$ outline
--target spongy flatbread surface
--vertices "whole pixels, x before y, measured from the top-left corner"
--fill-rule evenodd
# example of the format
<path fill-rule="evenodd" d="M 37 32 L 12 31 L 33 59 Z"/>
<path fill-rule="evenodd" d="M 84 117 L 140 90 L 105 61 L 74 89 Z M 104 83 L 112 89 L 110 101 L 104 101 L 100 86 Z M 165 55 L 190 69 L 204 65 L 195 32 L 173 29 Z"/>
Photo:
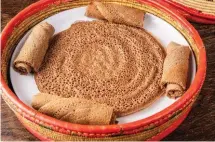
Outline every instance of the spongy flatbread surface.
<path fill-rule="evenodd" d="M 96 102 L 84 99 L 76 98 L 72 97 L 68 98 L 64 98 L 54 95 L 47 94 L 43 93 L 39 93 L 33 97 L 32 103 L 32 107 L 36 109 L 40 112 L 56 118 L 62 120 L 74 123 L 83 124 L 102 125 L 100 124 L 106 125 L 111 123 L 112 121 L 112 117 L 114 117 L 113 108 L 105 104 L 96 103 Z"/>
<path fill-rule="evenodd" d="M 98 11 L 104 16 L 104 18 L 110 22 L 122 24 L 124 24 L 137 27 L 143 28 L 143 24 L 144 14 L 146 14 L 142 11 L 138 9 L 128 7 L 116 4 L 107 4 L 100 2 L 94 2 L 97 7 Z"/>
<path fill-rule="evenodd" d="M 38 72 L 40 67 L 42 63 L 47 50 L 48 49 L 49 41 L 53 35 L 55 30 L 54 27 L 46 22 L 36 25 L 32 30 L 32 31 L 28 37 L 19 54 L 15 60 L 13 65 L 16 71 L 20 72 L 22 74 L 26 74 L 30 72 L 32 69 L 34 72 Z"/>
<path fill-rule="evenodd" d="M 94 3 L 93 1 L 92 3 L 90 3 L 87 7 L 87 9 L 85 15 L 89 17 L 100 19 L 102 20 L 106 18 L 100 13 L 100 12 L 97 7 Z"/>
<path fill-rule="evenodd" d="M 120 116 L 126 115 L 137 111 L 144 108 L 147 105 L 151 103 L 165 91 L 161 89 L 160 84 L 165 53 L 161 45 L 149 34 L 145 30 L 118 24 L 103 22 L 105 21 L 94 21 L 92 22 L 81 22 L 73 24 L 69 29 L 56 35 L 51 42 L 51 46 L 48 51 L 40 71 L 34 76 L 39 89 L 41 92 L 58 95 L 65 97 L 72 97 L 83 98 L 107 104 L 113 107 L 117 115 Z"/>
<path fill-rule="evenodd" d="M 108 3 L 104 3 L 101 1 L 93 1 L 92 3 L 88 5 L 86 12 L 86 16 L 99 19 L 104 20 L 104 19 L 110 22 L 121 24 L 123 24 L 131 26 L 143 28 L 143 21 L 145 13 L 142 11 L 138 9 L 132 8 L 126 6 L 115 4 Z"/>
<path fill-rule="evenodd" d="M 186 89 L 187 78 L 188 76 L 189 62 L 190 50 L 188 46 L 184 46 L 176 43 L 175 42 L 171 42 L 167 47 L 167 55 L 165 59 L 163 67 L 164 69 L 161 82 L 163 86 L 167 86 L 167 96 L 174 98 L 181 96 Z"/>

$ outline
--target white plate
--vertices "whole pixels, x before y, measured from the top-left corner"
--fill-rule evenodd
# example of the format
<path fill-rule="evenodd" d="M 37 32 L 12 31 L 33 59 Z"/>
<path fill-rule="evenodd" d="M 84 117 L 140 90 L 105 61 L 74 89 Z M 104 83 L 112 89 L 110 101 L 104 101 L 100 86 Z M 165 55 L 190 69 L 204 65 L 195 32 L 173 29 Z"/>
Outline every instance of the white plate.
<path fill-rule="evenodd" d="M 26 76 L 20 74 L 14 71 L 12 67 L 12 63 L 22 47 L 26 39 L 29 34 L 29 31 L 20 41 L 15 50 L 13 54 L 10 66 L 10 77 L 13 88 L 18 97 L 26 104 L 30 107 L 31 100 L 33 95 L 37 94 L 39 91 L 35 82 L 33 74 L 30 74 Z M 155 16 L 150 14 L 146 14 L 144 22 L 144 28 L 151 33 L 160 40 L 161 44 L 165 47 L 167 46 L 169 42 L 174 41 L 184 45 L 188 45 L 188 43 L 184 37 L 173 27 L 169 24 L 163 20 Z M 53 25 L 55 29 L 55 34 L 69 28 L 71 24 L 77 21 L 89 21 L 94 20 L 83 15 L 86 11 L 86 7 L 81 7 L 61 12 L 44 20 L 45 21 Z M 163 96 L 160 98 L 150 106 L 143 110 L 133 114 L 116 119 L 121 123 L 131 122 L 145 118 L 150 116 L 164 109 L 172 104 L 178 100 L 170 99 L 165 96 Z M 190 67 L 188 83 L 189 85 L 195 77 L 196 69 L 196 65 L 195 58 L 192 52 L 192 57 L 190 61 Z"/>

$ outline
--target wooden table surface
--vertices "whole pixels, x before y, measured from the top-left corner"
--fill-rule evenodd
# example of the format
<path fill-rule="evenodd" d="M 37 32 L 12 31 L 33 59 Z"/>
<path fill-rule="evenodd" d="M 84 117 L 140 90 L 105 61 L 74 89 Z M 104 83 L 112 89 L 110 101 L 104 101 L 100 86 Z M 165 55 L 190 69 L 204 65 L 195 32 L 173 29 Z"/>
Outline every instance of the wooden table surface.
<path fill-rule="evenodd" d="M 198 24 L 192 23 L 195 28 L 197 29 L 203 40 L 206 47 L 208 64 L 206 81 L 205 82 L 199 97 L 188 117 L 186 119 L 175 131 L 163 140 L 170 140 L 174 141 L 179 140 L 215 140 L 215 25 L 208 25 Z M 17 119 L 13 112 L 9 108 L 1 98 L 1 129 L 2 127 L 1 133 L 1 137 L 3 141 L 14 141 L 12 140 L 21 141 L 33 141 L 38 140 L 23 127 Z M 21 10 L 26 7 L 37 0 L 2 0 L 2 6 L 1 4 L 2 10 L 2 23 L 1 28 L 3 29 L 9 20 L 17 14 Z"/>

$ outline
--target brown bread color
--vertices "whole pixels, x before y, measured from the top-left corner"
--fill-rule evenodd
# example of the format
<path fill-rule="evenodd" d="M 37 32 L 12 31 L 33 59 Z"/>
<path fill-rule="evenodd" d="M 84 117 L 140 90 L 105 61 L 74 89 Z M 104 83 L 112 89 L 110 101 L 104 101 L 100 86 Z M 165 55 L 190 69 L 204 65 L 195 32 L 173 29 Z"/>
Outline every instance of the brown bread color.
<path fill-rule="evenodd" d="M 114 112 L 113 113 L 113 108 L 107 105 L 94 102 L 89 100 L 76 98 L 72 97 L 68 98 L 64 98 L 57 96 L 44 93 L 39 93 L 33 97 L 32 103 L 32 107 L 42 113 L 58 119 L 63 120 L 69 122 L 80 124 L 99 125 L 105 125 L 112 124 L 114 123 L 116 118 Z"/>
<path fill-rule="evenodd" d="M 98 19 L 103 20 L 105 20 L 104 16 L 102 15 L 94 3 L 95 2 L 91 2 L 87 7 L 85 15 L 89 17 Z"/>
<path fill-rule="evenodd" d="M 187 76 L 188 74 L 189 62 L 190 50 L 188 46 L 186 46 L 180 45 L 174 42 L 172 42 L 168 45 L 167 50 L 167 56 L 166 56 L 163 68 L 164 68 L 161 82 L 162 86 L 166 87 L 166 93 L 168 97 L 173 98 L 177 98 L 183 95 L 183 94 L 186 89 Z"/>
<path fill-rule="evenodd" d="M 15 70 L 21 74 L 23 74 L 25 75 L 33 71 L 34 72 L 38 72 L 43 60 L 47 50 L 48 49 L 49 41 L 53 35 L 55 30 L 54 31 L 54 27 L 46 22 L 36 25 L 32 30 L 32 31 L 28 37 L 21 50 L 14 62 L 13 66 Z"/>
<path fill-rule="evenodd" d="M 112 106 L 117 116 L 123 116 L 140 110 L 153 102 L 157 98 L 163 94 L 166 91 L 160 87 L 161 78 L 163 70 L 163 64 L 165 56 L 165 52 L 162 46 L 149 34 L 143 29 L 101 21 L 94 21 L 90 22 L 81 22 L 73 24 L 69 29 L 56 35 L 51 42 L 51 45 L 47 53 L 43 64 L 40 71 L 34 76 L 39 89 L 42 92 L 57 95 L 64 97 L 72 97 L 83 98 Z"/>
<path fill-rule="evenodd" d="M 131 26 L 143 28 L 144 12 L 140 10 L 137 9 L 124 6 L 118 4 L 104 3 L 101 1 L 92 1 L 91 4 L 88 5 L 87 10 L 85 15 L 89 17 L 95 18 L 99 19 L 104 20 L 104 19 L 110 22 L 121 24 L 123 24 Z"/>

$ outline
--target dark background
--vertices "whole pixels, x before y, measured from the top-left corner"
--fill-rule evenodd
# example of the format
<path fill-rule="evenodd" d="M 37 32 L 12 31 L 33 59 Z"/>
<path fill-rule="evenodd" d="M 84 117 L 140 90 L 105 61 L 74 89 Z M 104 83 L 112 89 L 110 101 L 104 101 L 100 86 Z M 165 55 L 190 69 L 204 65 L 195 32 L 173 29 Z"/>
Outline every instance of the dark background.
<path fill-rule="evenodd" d="M 199 97 L 188 117 L 186 119 L 175 131 L 163 140 L 169 140 L 173 141 L 180 140 L 211 140 L 215 140 L 215 25 L 208 25 L 192 23 L 192 24 L 198 31 L 202 38 L 206 48 L 208 65 L 207 70 L 207 74 L 205 82 Z M 23 141 L 38 140 L 23 127 L 14 114 L 5 103 L 1 98 L 1 129 L 2 127 L 1 133 L 1 137 L 3 141 L 10 141 L 14 140 L 19 141 Z M 2 23 L 1 28 L 3 29 L 5 26 L 18 12 L 37 0 L 1 0 L 1 21 Z"/>

